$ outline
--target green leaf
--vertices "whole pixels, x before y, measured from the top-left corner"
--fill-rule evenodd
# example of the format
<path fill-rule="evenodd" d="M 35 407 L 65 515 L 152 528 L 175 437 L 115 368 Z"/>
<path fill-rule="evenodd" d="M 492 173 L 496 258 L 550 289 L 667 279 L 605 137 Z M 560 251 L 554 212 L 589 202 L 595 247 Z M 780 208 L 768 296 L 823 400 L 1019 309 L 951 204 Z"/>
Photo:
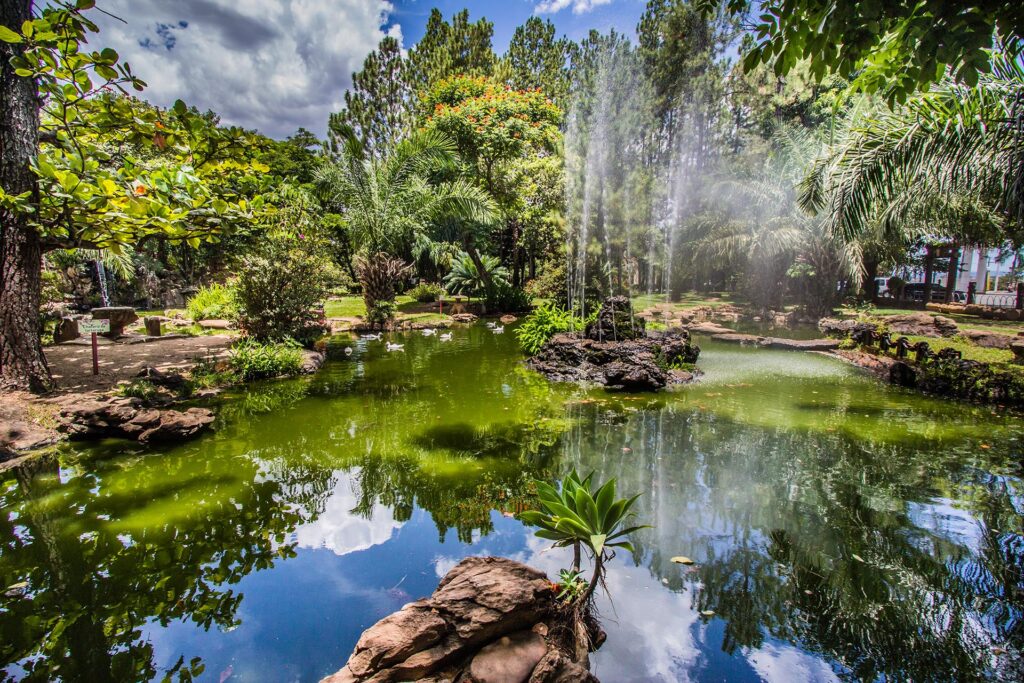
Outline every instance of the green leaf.
<path fill-rule="evenodd" d="M 0 41 L 13 44 L 18 44 L 23 42 L 23 37 L 19 34 L 6 26 L 0 25 Z"/>
<path fill-rule="evenodd" d="M 603 551 L 604 547 L 604 543 L 607 535 L 601 534 L 590 535 L 590 544 L 596 555 L 600 555 Z"/>

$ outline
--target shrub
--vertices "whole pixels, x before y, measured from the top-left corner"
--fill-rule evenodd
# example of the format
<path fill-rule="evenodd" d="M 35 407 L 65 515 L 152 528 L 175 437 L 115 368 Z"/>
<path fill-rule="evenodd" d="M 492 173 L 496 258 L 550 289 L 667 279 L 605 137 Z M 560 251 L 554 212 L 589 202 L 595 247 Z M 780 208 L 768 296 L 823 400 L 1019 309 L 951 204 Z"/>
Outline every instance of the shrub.
<path fill-rule="evenodd" d="M 367 323 L 375 327 L 388 327 L 392 321 L 398 306 L 394 300 L 378 300 L 374 306 L 367 311 L 366 316 Z"/>
<path fill-rule="evenodd" d="M 566 271 L 564 264 L 558 264 L 548 263 L 537 277 L 526 283 L 525 289 L 527 293 L 536 298 L 555 300 L 564 300 L 567 293 Z"/>
<path fill-rule="evenodd" d="M 231 352 L 229 365 L 239 378 L 244 381 L 299 374 L 304 364 L 304 357 L 300 347 L 295 343 L 265 343 L 252 339 L 244 339 L 235 344 Z"/>
<path fill-rule="evenodd" d="M 309 343 L 324 334 L 325 321 L 321 304 L 328 294 L 333 269 L 324 257 L 307 248 L 301 239 L 278 237 L 270 239 L 261 253 L 246 258 L 236 286 L 240 324 L 248 335 L 259 341 L 279 341 L 290 338 Z"/>
<path fill-rule="evenodd" d="M 475 297 L 485 290 L 485 282 L 476 265 L 469 255 L 463 253 L 453 265 L 451 271 L 444 279 L 448 290 L 454 294 L 463 294 Z M 498 289 L 509 286 L 507 269 L 500 265 L 500 259 L 482 253 L 480 260 L 485 271 L 490 277 L 493 288 Z"/>
<path fill-rule="evenodd" d="M 547 341 L 557 333 L 583 330 L 583 322 L 569 311 L 563 310 L 551 303 L 547 303 L 540 306 L 532 312 L 516 330 L 516 335 L 521 347 L 527 354 L 532 355 L 537 354 Z"/>
<path fill-rule="evenodd" d="M 137 398 L 146 401 L 153 399 L 160 393 L 160 389 L 151 382 L 145 379 L 135 379 L 130 382 L 118 385 L 114 393 L 123 397 Z"/>
<path fill-rule="evenodd" d="M 439 284 L 422 282 L 417 285 L 406 292 L 411 297 L 417 301 L 423 303 L 435 302 L 444 294 L 444 290 Z"/>
<path fill-rule="evenodd" d="M 238 315 L 238 310 L 235 290 L 232 286 L 221 284 L 214 284 L 200 288 L 186 304 L 187 315 L 194 321 L 214 319 L 235 320 Z"/>
<path fill-rule="evenodd" d="M 533 300 L 523 289 L 507 284 L 497 284 L 485 293 L 485 306 L 488 311 L 496 313 L 529 311 Z"/>

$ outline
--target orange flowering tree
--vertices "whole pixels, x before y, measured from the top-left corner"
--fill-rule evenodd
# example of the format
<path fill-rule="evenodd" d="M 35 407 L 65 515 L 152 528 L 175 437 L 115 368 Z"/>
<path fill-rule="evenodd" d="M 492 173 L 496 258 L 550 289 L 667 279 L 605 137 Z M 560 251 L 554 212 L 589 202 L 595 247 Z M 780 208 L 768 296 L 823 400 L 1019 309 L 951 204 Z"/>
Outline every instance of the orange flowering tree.
<path fill-rule="evenodd" d="M 487 236 L 513 274 L 513 283 L 521 284 L 527 263 L 532 264 L 535 256 L 527 247 L 537 241 L 526 238 L 541 224 L 548 226 L 556 224 L 549 217 L 560 210 L 562 162 L 560 156 L 562 111 L 539 89 L 517 90 L 485 77 L 473 76 L 456 76 L 439 81 L 427 92 L 421 95 L 421 110 L 425 112 L 423 128 L 443 133 L 455 142 L 464 165 L 464 171 L 490 193 L 497 203 L 503 218 L 498 229 Z M 479 242 L 486 236 L 477 234 L 474 241 Z M 547 181 L 538 184 L 538 177 Z M 467 249 L 472 258 L 475 252 Z"/>

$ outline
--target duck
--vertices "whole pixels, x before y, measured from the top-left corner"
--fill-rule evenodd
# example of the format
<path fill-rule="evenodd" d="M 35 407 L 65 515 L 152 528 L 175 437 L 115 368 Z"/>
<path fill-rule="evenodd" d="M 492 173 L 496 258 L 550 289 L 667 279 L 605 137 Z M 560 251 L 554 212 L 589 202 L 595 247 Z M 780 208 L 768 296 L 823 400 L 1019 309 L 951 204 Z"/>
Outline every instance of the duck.
<path fill-rule="evenodd" d="M 493 321 L 488 321 L 486 324 L 487 327 L 491 329 L 495 329 L 497 324 Z"/>
<path fill-rule="evenodd" d="M 404 344 L 394 344 L 390 342 L 386 342 L 386 347 L 387 351 L 398 351 L 404 349 Z"/>
<path fill-rule="evenodd" d="M 450 333 L 444 333 L 440 335 L 439 336 L 440 341 L 444 342 L 451 341 L 453 336 L 453 334 L 449 332 Z"/>
<path fill-rule="evenodd" d="M 501 326 L 496 326 L 492 328 L 492 332 L 495 334 L 502 334 L 504 331 L 504 327 L 503 325 Z"/>
<path fill-rule="evenodd" d="M 348 346 L 350 347 L 345 347 L 344 352 L 345 356 L 351 356 L 353 352 L 353 351 L 352 347 Z"/>
<path fill-rule="evenodd" d="M 361 339 L 366 340 L 378 340 L 382 339 L 382 333 L 378 333 L 374 334 L 364 334 L 360 336 Z"/>
<path fill-rule="evenodd" d="M 436 334 L 436 330 L 432 328 L 426 328 L 422 330 L 423 337 L 424 336 L 431 336 Z"/>

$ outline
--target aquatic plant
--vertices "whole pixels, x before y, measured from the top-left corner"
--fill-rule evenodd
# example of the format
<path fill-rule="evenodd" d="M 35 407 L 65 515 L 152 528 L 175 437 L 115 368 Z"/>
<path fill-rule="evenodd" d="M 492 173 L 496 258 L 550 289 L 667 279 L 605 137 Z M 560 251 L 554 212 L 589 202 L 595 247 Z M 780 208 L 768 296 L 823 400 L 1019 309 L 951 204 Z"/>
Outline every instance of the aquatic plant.
<path fill-rule="evenodd" d="M 574 547 L 573 571 L 578 573 L 580 566 L 580 549 L 585 547 L 595 566 L 587 589 L 578 596 L 578 604 L 585 607 L 589 602 L 597 585 L 603 581 L 605 561 L 613 555 L 613 548 L 622 548 L 634 554 L 634 548 L 626 537 L 647 525 L 625 526 L 631 515 L 630 510 L 640 494 L 624 499 L 616 499 L 615 478 L 594 489 L 593 472 L 583 479 L 573 470 L 565 479 L 560 491 L 546 482 L 537 481 L 536 485 L 540 509 L 524 511 L 520 516 L 521 521 L 541 528 L 535 533 L 538 537 L 554 541 L 554 547 Z"/>

